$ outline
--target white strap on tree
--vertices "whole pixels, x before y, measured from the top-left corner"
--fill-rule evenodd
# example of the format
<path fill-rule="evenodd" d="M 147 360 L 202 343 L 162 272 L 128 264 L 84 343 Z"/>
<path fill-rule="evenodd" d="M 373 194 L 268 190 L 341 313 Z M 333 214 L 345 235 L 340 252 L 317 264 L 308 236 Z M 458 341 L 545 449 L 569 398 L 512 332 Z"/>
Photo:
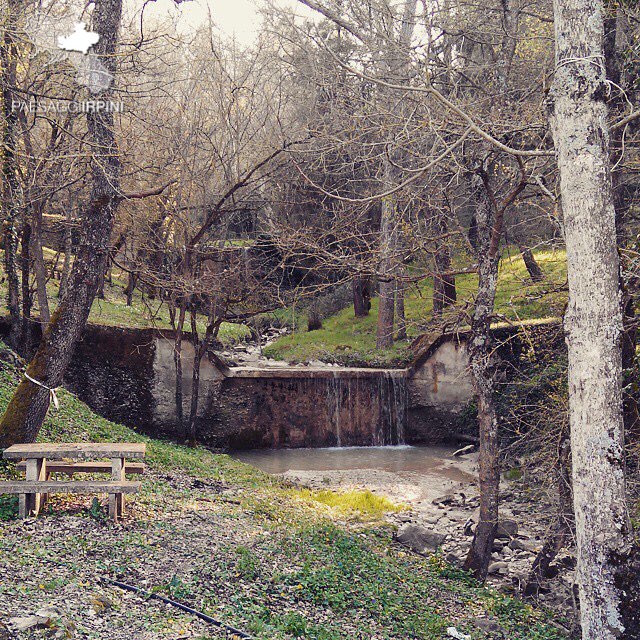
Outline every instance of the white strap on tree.
<path fill-rule="evenodd" d="M 25 372 L 24 375 L 28 380 L 37 385 L 49 391 L 50 397 L 50 402 L 54 405 L 55 409 L 59 409 L 59 401 L 56 392 L 56 388 L 51 388 L 47 386 L 41 382 L 31 377 Z"/>

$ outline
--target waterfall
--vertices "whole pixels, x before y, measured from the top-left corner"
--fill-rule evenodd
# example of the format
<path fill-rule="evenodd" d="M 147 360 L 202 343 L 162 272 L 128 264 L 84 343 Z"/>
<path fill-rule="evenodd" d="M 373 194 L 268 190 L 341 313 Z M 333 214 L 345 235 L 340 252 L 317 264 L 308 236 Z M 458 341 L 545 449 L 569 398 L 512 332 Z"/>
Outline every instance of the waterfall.
<path fill-rule="evenodd" d="M 328 403 L 329 413 L 336 437 L 336 446 L 341 447 L 341 414 L 342 386 L 342 379 L 334 371 L 333 377 L 329 379 L 328 386 L 328 394 L 327 399 Z"/>
<path fill-rule="evenodd" d="M 393 445 L 404 444 L 405 426 L 407 416 L 408 390 L 405 378 L 392 371 L 385 371 L 380 375 L 378 386 L 379 390 L 380 418 L 378 426 L 373 439 L 375 445 Z"/>
<path fill-rule="evenodd" d="M 405 376 L 399 376 L 391 375 L 392 395 L 393 399 L 395 422 L 395 432 L 396 444 L 404 444 L 405 430 L 405 426 L 407 417 L 408 395 L 408 388 Z"/>
<path fill-rule="evenodd" d="M 366 445 L 379 446 L 404 444 L 408 399 L 408 390 L 405 377 L 401 371 L 378 371 L 364 377 L 337 370 L 326 381 L 326 403 L 327 429 L 335 437 L 335 446 L 354 445 Z"/>

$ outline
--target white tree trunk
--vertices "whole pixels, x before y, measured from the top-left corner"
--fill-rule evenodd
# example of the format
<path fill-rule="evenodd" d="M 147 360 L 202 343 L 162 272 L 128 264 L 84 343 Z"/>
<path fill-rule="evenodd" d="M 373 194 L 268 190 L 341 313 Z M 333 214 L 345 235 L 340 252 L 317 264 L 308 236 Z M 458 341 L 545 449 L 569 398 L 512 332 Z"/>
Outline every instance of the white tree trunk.
<path fill-rule="evenodd" d="M 393 346 L 394 333 L 396 289 L 396 275 L 398 271 L 399 225 L 401 217 L 396 196 L 395 194 L 382 199 L 380 239 L 379 288 L 379 303 L 376 348 L 385 349 Z M 387 34 L 385 71 L 388 76 L 400 82 L 407 76 L 410 62 L 408 55 L 415 26 L 417 0 L 405 0 L 403 7 L 399 33 L 396 39 L 392 23 Z M 387 157 L 383 157 L 383 184 L 385 190 L 393 188 L 397 183 L 397 170 Z M 383 91 L 383 103 L 395 117 L 400 117 L 404 105 L 393 92 Z M 400 336 L 407 331 L 401 327 Z M 387 141 L 393 143 L 393 137 Z M 396 162 L 402 164 L 397 157 Z M 396 152 L 396 156 L 403 154 Z"/>
<path fill-rule="evenodd" d="M 565 321 L 569 360 L 569 383 L 572 465 L 582 629 L 584 640 L 612 640 L 624 634 L 621 596 L 614 582 L 616 553 L 625 555 L 630 541 L 630 527 L 625 501 L 620 341 L 622 326 L 614 211 L 610 172 L 606 98 L 608 94 L 603 55 L 603 8 L 601 0 L 555 0 L 556 60 L 557 66 L 551 96 L 551 121 L 558 162 L 567 248 L 569 300 Z"/>
<path fill-rule="evenodd" d="M 393 340 L 395 313 L 395 278 L 398 242 L 398 220 L 399 216 L 394 195 L 382 199 L 380 238 L 379 287 L 379 299 L 376 348 L 381 349 L 386 349 L 393 346 Z M 386 189 L 392 186 L 392 168 L 389 160 L 384 160 L 384 184 Z"/>

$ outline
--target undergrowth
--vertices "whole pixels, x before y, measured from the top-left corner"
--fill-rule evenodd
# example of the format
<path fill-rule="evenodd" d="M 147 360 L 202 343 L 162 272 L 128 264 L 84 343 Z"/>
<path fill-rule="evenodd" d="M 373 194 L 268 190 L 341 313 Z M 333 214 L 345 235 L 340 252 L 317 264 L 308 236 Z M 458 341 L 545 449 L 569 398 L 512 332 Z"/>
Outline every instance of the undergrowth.
<path fill-rule="evenodd" d="M 36 610 L 54 598 L 63 598 L 69 614 L 81 637 L 104 638 L 86 630 L 83 600 L 95 590 L 96 576 L 106 575 L 148 585 L 147 589 L 170 596 L 249 631 L 256 640 L 289 640 L 296 637 L 317 640 L 377 639 L 382 640 L 437 640 L 450 625 L 478 640 L 485 637 L 474 625 L 475 618 L 491 616 L 512 640 L 558 640 L 562 637 L 544 613 L 485 588 L 437 556 L 426 558 L 414 555 L 392 541 L 392 527 L 383 517 L 385 513 L 403 508 L 369 492 L 310 491 L 293 487 L 230 457 L 151 438 L 100 417 L 71 394 L 61 390 L 59 411 L 50 411 L 40 437 L 41 441 L 146 441 L 149 473 L 143 476 L 143 491 L 131 500 L 130 514 L 124 525 L 114 525 L 102 516 L 104 507 L 88 497 L 79 503 L 55 498 L 25 536 L 23 526 L 15 521 L 15 499 L 0 499 L 0 604 L 24 611 Z M 175 612 L 166 608 L 131 609 L 131 602 L 106 610 L 107 630 L 141 624 L 153 630 L 153 637 L 177 638 Z M 5 365 L 0 371 L 0 411 L 4 411 L 19 375 Z M 11 463 L 0 466 L 0 478 L 15 475 Z M 18 567 L 20 579 L 8 578 Z M 209 640 L 220 637 L 212 631 Z M 73 524 L 84 517 L 80 527 Z M 50 571 L 60 565 L 64 570 Z"/>
<path fill-rule="evenodd" d="M 298 319 L 295 332 L 281 338 L 265 348 L 264 353 L 269 357 L 295 362 L 305 362 L 316 359 L 347 365 L 385 366 L 405 364 L 410 357 L 409 342 L 426 330 L 432 320 L 432 280 L 428 278 L 408 289 L 405 300 L 408 340 L 397 340 L 391 349 L 376 350 L 378 298 L 373 298 L 370 313 L 365 318 L 356 318 L 351 305 L 324 320 L 322 329 L 307 332 L 303 319 Z M 520 255 L 507 252 L 501 261 L 495 309 L 498 318 L 508 321 L 521 321 L 561 316 L 566 300 L 566 256 L 563 250 L 536 250 L 534 254 L 545 275 L 544 282 L 532 284 Z M 477 286 L 477 276 L 473 273 L 460 275 L 456 279 L 458 302 L 451 314 L 463 313 L 472 304 Z"/>

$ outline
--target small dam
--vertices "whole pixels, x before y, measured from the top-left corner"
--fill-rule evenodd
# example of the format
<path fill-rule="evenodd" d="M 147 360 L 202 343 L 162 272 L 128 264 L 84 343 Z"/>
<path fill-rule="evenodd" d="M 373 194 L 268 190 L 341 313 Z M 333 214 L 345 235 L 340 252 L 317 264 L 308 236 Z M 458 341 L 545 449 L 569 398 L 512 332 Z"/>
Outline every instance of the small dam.
<path fill-rule="evenodd" d="M 296 367 L 242 368 L 233 368 L 220 384 L 220 402 L 218 410 L 225 425 L 237 425 L 230 434 L 230 445 L 234 448 L 281 447 L 379 446 L 404 444 L 409 400 L 406 370 L 380 370 L 356 368 L 322 368 Z"/>
<path fill-rule="evenodd" d="M 224 367 L 214 355 L 204 358 L 201 365 L 197 426 L 197 440 L 208 446 L 231 449 L 370 446 L 409 444 L 442 444 L 469 430 L 469 409 L 473 396 L 465 333 L 425 337 L 411 366 L 403 369 L 378 369 L 331 366 L 279 365 Z M 186 339 L 182 346 L 182 379 L 177 382 L 174 355 L 174 335 L 169 331 L 88 325 L 65 377 L 65 385 L 102 416 L 144 432 L 180 440 L 184 435 L 176 393 L 177 386 L 182 389 L 182 414 L 188 417 L 191 398 L 193 347 Z M 524 349 L 529 347 L 536 332 L 562 332 L 557 322 L 535 327 L 508 327 L 494 331 L 499 348 L 495 352 L 504 364 L 503 371 L 516 366 Z M 39 325 L 34 325 L 33 344 L 37 344 Z"/>
<path fill-rule="evenodd" d="M 379 369 L 332 366 L 279 365 L 223 367 L 215 357 L 204 358 L 201 364 L 196 438 L 205 445 L 231 449 L 370 446 L 447 442 L 459 430 L 461 417 L 473 396 L 465 340 L 442 339 L 413 367 L 401 369 Z M 80 342 L 64 383 L 101 415 L 148 433 L 178 439 L 183 436 L 176 399 L 176 373 L 172 332 L 89 326 L 84 340 Z M 182 409 L 184 417 L 188 415 L 191 398 L 193 347 L 187 340 L 182 343 Z"/>

